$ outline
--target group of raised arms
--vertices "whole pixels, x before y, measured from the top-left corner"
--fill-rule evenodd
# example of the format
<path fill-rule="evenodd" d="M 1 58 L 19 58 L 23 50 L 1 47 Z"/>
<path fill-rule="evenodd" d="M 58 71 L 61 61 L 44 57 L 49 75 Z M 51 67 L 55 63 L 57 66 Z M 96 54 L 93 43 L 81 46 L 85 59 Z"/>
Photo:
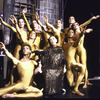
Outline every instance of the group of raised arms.
<path fill-rule="evenodd" d="M 76 22 L 74 16 L 70 16 L 69 19 L 69 27 L 62 30 L 62 21 L 57 19 L 56 24 L 56 29 L 50 22 L 49 24 L 48 19 L 46 15 L 44 17 L 44 21 L 45 25 L 42 24 L 39 18 L 39 16 L 37 12 L 35 14 L 35 19 L 37 20 L 33 20 L 32 23 L 33 27 L 31 28 L 29 23 L 25 15 L 26 12 L 27 14 L 27 7 L 22 10 L 23 19 L 21 18 L 17 20 L 15 16 L 11 14 L 10 18 L 9 18 L 14 26 L 12 26 L 4 21 L 0 16 L 0 22 L 1 20 L 2 24 L 11 29 L 15 34 L 16 32 L 16 37 L 18 41 L 14 50 L 14 55 L 13 55 L 6 49 L 5 45 L 1 42 L 0 43 L 0 49 L 4 50 L 5 54 L 13 61 L 13 66 L 12 66 L 10 82 L 8 85 L 3 88 L 0 88 L 0 95 L 4 98 L 13 98 L 38 97 L 42 97 L 43 95 L 43 91 L 35 87 L 34 86 L 33 76 L 42 69 L 40 66 L 42 63 L 44 61 L 45 63 L 43 64 L 48 64 L 49 66 L 49 63 L 52 65 L 51 68 L 47 66 L 46 71 L 41 71 L 44 73 L 45 81 L 45 85 L 50 85 L 46 83 L 51 82 L 52 85 L 52 83 L 50 77 L 52 78 L 49 73 L 50 73 L 51 69 L 53 69 L 53 71 L 58 70 L 60 70 L 60 64 L 55 64 L 59 61 L 60 63 L 60 60 L 65 63 L 66 61 L 65 67 L 66 65 L 65 69 L 63 66 L 63 70 L 66 69 L 66 78 L 68 83 L 70 87 L 75 87 L 72 91 L 73 94 L 78 94 L 76 95 L 84 96 L 84 93 L 80 92 L 78 88 L 80 84 L 83 84 L 83 88 L 87 88 L 88 85 L 92 85 L 88 80 L 87 58 L 87 53 L 85 48 L 84 47 L 84 41 L 85 35 L 93 31 L 93 29 L 89 28 L 87 30 L 87 25 L 91 23 L 91 21 L 100 17 L 99 15 L 95 16 L 94 16 L 84 23 L 80 25 L 78 24 L 80 23 Z M 43 90 L 48 90 L 46 92 L 50 92 L 51 93 L 49 90 L 52 90 L 53 87 L 53 91 L 55 94 L 54 89 L 56 91 L 53 86 L 45 86 Z M 14 77 L 15 69 L 17 69 L 19 76 L 19 80 L 18 78 L 17 80 L 15 75 Z M 61 72 L 57 73 L 54 72 L 55 76 L 54 74 L 55 81 L 58 77 L 57 75 Z M 44 44 L 40 47 L 42 38 L 44 40 Z M 25 28 L 25 23 L 27 27 L 27 31 Z M 51 62 L 48 61 L 48 62 L 43 59 L 47 60 L 47 59 L 51 61 Z M 44 58 L 42 57 L 38 56 L 41 54 Z M 53 51 L 53 55 L 51 54 L 50 56 L 50 52 L 52 53 Z M 39 26 L 41 26 L 41 31 L 39 27 Z M 19 91 L 23 91 L 20 94 Z M 61 60 L 61 55 L 63 56 Z M 62 75 L 62 79 L 63 77 L 65 75 Z M 57 84 L 56 82 L 55 86 L 55 88 Z M 49 56 L 46 55 L 49 53 Z M 55 65 L 56 67 L 55 69 L 54 67 Z M 84 77 L 84 81 L 82 81 L 83 79 Z M 60 81 L 58 82 L 62 82 L 64 81 Z M 48 82 L 46 81 L 47 78 Z M 49 88 L 51 89 L 47 89 L 47 88 Z M 56 61 L 55 63 L 53 62 Z M 57 68 L 58 65 L 58 69 Z"/>

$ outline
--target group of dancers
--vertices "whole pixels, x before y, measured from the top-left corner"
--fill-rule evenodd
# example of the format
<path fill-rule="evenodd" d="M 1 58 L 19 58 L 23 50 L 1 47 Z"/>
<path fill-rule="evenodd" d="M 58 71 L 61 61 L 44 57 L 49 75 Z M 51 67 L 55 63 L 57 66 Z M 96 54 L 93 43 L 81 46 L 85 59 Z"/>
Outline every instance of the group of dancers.
<path fill-rule="evenodd" d="M 27 14 L 27 8 L 22 9 L 22 14 L 24 19 L 20 18 L 19 17 L 18 22 L 15 16 L 11 14 L 10 18 L 9 18 L 14 26 L 14 27 L 7 23 L 0 17 L 0 21 L 3 22 L 1 23 L 11 29 L 15 34 L 16 32 L 16 37 L 18 41 L 14 50 L 14 55 L 13 55 L 6 49 L 5 45 L 1 42 L 0 43 L 0 49 L 4 50 L 5 54 L 13 61 L 13 66 L 11 72 L 11 77 L 10 84 L 9 84 L 3 88 L 0 88 L 0 95 L 4 98 L 11 98 L 38 97 L 42 97 L 44 93 L 50 95 L 58 93 L 63 87 L 64 73 L 65 73 L 64 69 L 66 69 L 66 78 L 68 83 L 70 87 L 74 87 L 72 93 L 77 95 L 84 96 L 84 93 L 80 92 L 78 88 L 80 84 L 84 84 L 82 88 L 87 88 L 87 85 L 91 85 L 92 84 L 88 82 L 88 80 L 87 57 L 86 50 L 84 47 L 84 41 L 85 35 L 93 31 L 93 29 L 89 28 L 87 30 L 87 25 L 91 23 L 91 21 L 100 17 L 99 15 L 95 16 L 94 16 L 84 23 L 80 25 L 79 24 L 75 19 L 74 16 L 70 16 L 69 19 L 69 27 L 62 30 L 62 21 L 57 19 L 56 24 L 56 29 L 50 22 L 49 24 L 48 19 L 46 15 L 45 14 L 44 19 L 45 25 L 43 25 L 39 19 L 39 16 L 37 12 L 35 14 L 35 18 L 37 19 L 32 21 L 33 28 L 31 28 L 29 23 L 25 15 L 26 12 Z M 44 84 L 45 84 L 44 88 L 44 92 L 36 87 L 34 87 L 34 80 L 33 76 L 38 72 L 42 72 L 44 75 Z M 16 77 L 14 75 L 14 69 L 17 68 L 19 79 L 15 82 Z M 43 39 L 45 44 L 41 46 L 40 47 L 41 41 L 41 39 Z M 40 31 L 38 26 L 40 25 L 42 30 Z M 27 31 L 25 28 L 25 23 L 27 27 Z M 85 80 L 83 83 L 83 78 L 85 78 Z M 19 92 L 22 91 L 21 93 Z"/>

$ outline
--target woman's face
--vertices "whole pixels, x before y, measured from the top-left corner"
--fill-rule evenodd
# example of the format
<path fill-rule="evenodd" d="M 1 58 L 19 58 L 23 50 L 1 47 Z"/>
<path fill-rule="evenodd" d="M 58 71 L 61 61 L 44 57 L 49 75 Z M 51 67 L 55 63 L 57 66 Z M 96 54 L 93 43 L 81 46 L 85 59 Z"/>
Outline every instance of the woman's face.
<path fill-rule="evenodd" d="M 73 25 L 74 29 L 79 29 L 79 24 L 78 23 L 74 23 Z"/>
<path fill-rule="evenodd" d="M 32 21 L 33 27 L 34 28 L 38 28 L 38 25 L 36 20 L 34 20 Z"/>
<path fill-rule="evenodd" d="M 49 39 L 52 46 L 56 46 L 57 40 L 54 36 L 51 36 L 50 39 Z"/>
<path fill-rule="evenodd" d="M 19 27 L 22 28 L 24 27 L 25 23 L 23 19 L 19 19 Z"/>
<path fill-rule="evenodd" d="M 69 24 L 71 24 L 75 23 L 75 19 L 72 15 L 70 18 L 69 16 Z"/>
<path fill-rule="evenodd" d="M 29 38 L 34 39 L 36 38 L 36 34 L 33 30 L 29 35 Z"/>
<path fill-rule="evenodd" d="M 26 55 L 31 53 L 31 51 L 29 47 L 30 46 L 24 46 L 23 49 L 23 54 Z"/>
<path fill-rule="evenodd" d="M 72 38 L 74 35 L 74 31 L 73 30 L 69 30 L 68 34 L 68 38 Z"/>

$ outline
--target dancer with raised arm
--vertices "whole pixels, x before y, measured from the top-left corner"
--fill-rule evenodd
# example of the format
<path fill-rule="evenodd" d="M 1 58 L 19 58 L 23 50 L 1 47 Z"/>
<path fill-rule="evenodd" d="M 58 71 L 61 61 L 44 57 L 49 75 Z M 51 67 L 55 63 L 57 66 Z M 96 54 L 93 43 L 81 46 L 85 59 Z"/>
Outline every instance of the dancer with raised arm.
<path fill-rule="evenodd" d="M 14 25 L 15 25 L 17 31 L 22 41 L 22 45 L 24 43 L 25 44 L 29 44 L 31 47 L 32 51 L 36 51 L 34 50 L 38 49 L 36 45 L 34 44 L 36 37 L 36 33 L 33 31 L 30 32 L 27 40 L 26 38 L 25 38 L 21 32 L 19 27 L 17 23 L 17 20 L 13 14 L 11 20 L 12 20 Z M 39 58 L 34 56 L 36 55 L 34 54 L 33 52 L 30 56 L 31 59 L 36 60 Z"/>
<path fill-rule="evenodd" d="M 71 87 L 74 86 L 74 91 L 73 89 L 72 93 L 77 94 L 81 96 L 84 96 L 84 94 L 80 92 L 78 88 L 84 76 L 85 72 L 85 66 L 83 64 L 79 63 L 76 62 L 75 57 L 75 56 L 77 49 L 78 46 L 81 38 L 82 38 L 83 34 L 87 33 L 87 32 L 92 30 L 90 29 L 89 29 L 85 31 L 80 33 L 79 31 L 76 35 L 73 29 L 69 29 L 67 35 L 66 36 L 66 40 L 67 40 L 65 44 L 64 42 L 63 48 L 67 62 L 66 70 L 67 68 L 66 76 L 70 87 L 71 85 Z M 76 80 L 74 80 L 75 76 L 73 70 L 78 71 L 78 76 Z"/>
<path fill-rule="evenodd" d="M 42 49 L 45 50 L 49 45 L 48 41 L 49 37 L 53 35 L 51 27 L 47 26 L 46 25 L 46 27 L 44 26 L 39 19 L 39 16 L 37 12 L 36 11 L 35 16 L 37 21 L 40 26 L 41 26 L 43 34 L 44 34 L 45 44 L 44 48 Z M 47 27 L 47 31 L 46 28 Z"/>
<path fill-rule="evenodd" d="M 58 37 L 58 41 L 59 41 L 57 44 L 57 46 L 60 46 L 61 48 L 64 41 L 65 35 L 62 31 L 61 29 L 62 27 L 62 21 L 61 20 L 57 20 L 56 23 L 56 27 L 58 28 L 56 28 L 51 24 L 48 22 L 48 20 L 47 16 L 44 16 L 44 21 L 47 26 L 51 27 L 53 31 L 53 35 Z"/>
<path fill-rule="evenodd" d="M 22 50 L 23 56 L 21 60 L 16 59 L 6 48 L 4 44 L 1 42 L 0 43 L 0 49 L 4 50 L 7 56 L 11 59 L 12 59 L 13 63 L 16 65 L 18 72 L 19 76 L 19 80 L 13 85 L 9 85 L 11 86 L 5 87 L 0 89 L 0 96 L 2 96 L 4 98 L 19 98 L 34 97 L 41 97 L 43 95 L 41 91 L 37 88 L 36 88 L 31 85 L 33 81 L 31 80 L 33 80 L 34 70 L 35 65 L 37 65 L 37 62 L 33 61 L 35 60 L 30 60 L 31 48 L 28 44 L 26 44 L 22 46 Z M 24 93 L 17 93 L 18 92 L 20 91 L 24 91 Z M 15 91 L 16 93 L 14 93 Z"/>
<path fill-rule="evenodd" d="M 7 26 L 9 28 L 14 31 L 13 32 L 15 32 L 16 33 L 16 36 L 18 40 L 15 49 L 14 49 L 14 56 L 15 58 L 20 59 L 20 53 L 19 53 L 21 49 L 22 42 L 21 39 L 17 31 L 16 28 L 10 25 L 11 25 L 3 21 L 3 19 L 0 17 L 0 19 L 3 25 Z M 28 34 L 30 33 L 28 31 L 25 30 L 24 26 L 25 26 L 25 23 L 24 20 L 21 18 L 18 20 L 19 28 L 21 32 L 25 39 L 28 39 Z M 11 81 L 10 84 L 12 85 L 14 83 L 14 70 L 16 66 L 14 64 L 11 71 Z M 10 18 L 11 21 L 12 21 L 13 24 L 13 22 L 12 19 Z M 10 16 L 11 17 L 11 16 Z M 16 76 L 16 75 L 15 76 Z"/>
<path fill-rule="evenodd" d="M 31 28 L 29 23 L 25 15 L 26 11 L 27 13 L 27 8 L 24 8 L 22 12 L 23 16 L 27 26 L 29 32 L 32 31 L 32 30 L 36 32 L 37 36 L 35 41 L 35 45 L 39 48 L 40 48 L 40 44 L 42 36 L 42 32 L 39 30 L 39 26 L 36 20 L 34 20 L 32 21 L 33 29 Z"/>
<path fill-rule="evenodd" d="M 87 63 L 87 57 L 86 50 L 83 45 L 84 45 L 84 34 L 83 37 L 81 40 L 80 44 L 81 46 L 80 45 L 81 48 L 76 49 L 81 52 L 80 53 L 80 55 L 78 55 L 79 53 L 77 54 L 76 55 L 76 59 L 77 63 L 80 63 L 80 60 L 81 62 L 86 68 L 85 76 L 85 80 L 83 88 L 87 88 L 87 85 L 93 85 L 89 83 L 88 80 L 88 76 Z M 86 27 L 89 23 L 90 25 L 91 21 L 100 17 L 99 15 L 95 16 L 94 16 L 87 21 L 80 25 L 78 24 L 80 28 L 78 28 L 78 30 L 79 32 L 81 27 L 82 28 Z M 72 26 L 76 21 L 75 22 L 75 17 L 74 16 L 70 16 L 69 19 L 69 27 L 65 29 L 64 30 L 65 34 L 67 34 L 68 29 L 72 27 Z M 84 57 L 82 57 L 83 54 Z"/>

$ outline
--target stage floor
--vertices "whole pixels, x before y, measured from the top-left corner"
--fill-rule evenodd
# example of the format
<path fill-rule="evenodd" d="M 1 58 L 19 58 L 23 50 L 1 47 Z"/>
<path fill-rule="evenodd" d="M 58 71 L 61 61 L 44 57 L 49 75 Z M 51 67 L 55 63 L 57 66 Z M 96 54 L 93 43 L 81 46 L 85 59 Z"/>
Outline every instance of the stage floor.
<path fill-rule="evenodd" d="M 84 96 L 79 96 L 75 94 L 72 94 L 72 89 L 68 87 L 66 87 L 66 93 L 63 95 L 61 95 L 61 94 L 54 97 L 46 98 L 43 99 L 55 99 L 53 100 L 57 99 L 56 100 L 62 99 L 66 100 L 65 99 L 69 100 L 67 99 L 91 99 L 89 100 L 94 99 L 94 100 L 99 99 L 100 100 L 100 79 L 96 77 L 94 78 L 88 79 L 90 80 L 88 81 L 94 85 L 89 86 L 85 89 L 82 88 L 83 85 L 80 85 L 79 88 L 80 91 L 86 95 Z"/>
<path fill-rule="evenodd" d="M 53 96 L 40 98 L 38 99 L 31 98 L 21 99 L 23 98 L 19 99 L 2 99 L 0 96 L 0 100 L 63 100 L 67 99 L 65 100 L 72 99 L 91 99 L 89 100 L 94 99 L 94 100 L 97 99 L 99 100 L 100 98 L 100 77 L 94 77 L 96 78 L 91 78 L 90 77 L 89 82 L 93 84 L 94 85 L 89 86 L 85 89 L 82 88 L 83 85 L 80 85 L 79 88 L 80 91 L 86 95 L 84 96 L 79 96 L 75 94 L 72 94 L 72 88 L 68 87 L 64 88 L 66 89 L 66 93 L 64 95 L 63 93 L 56 95 L 52 97 Z"/>

